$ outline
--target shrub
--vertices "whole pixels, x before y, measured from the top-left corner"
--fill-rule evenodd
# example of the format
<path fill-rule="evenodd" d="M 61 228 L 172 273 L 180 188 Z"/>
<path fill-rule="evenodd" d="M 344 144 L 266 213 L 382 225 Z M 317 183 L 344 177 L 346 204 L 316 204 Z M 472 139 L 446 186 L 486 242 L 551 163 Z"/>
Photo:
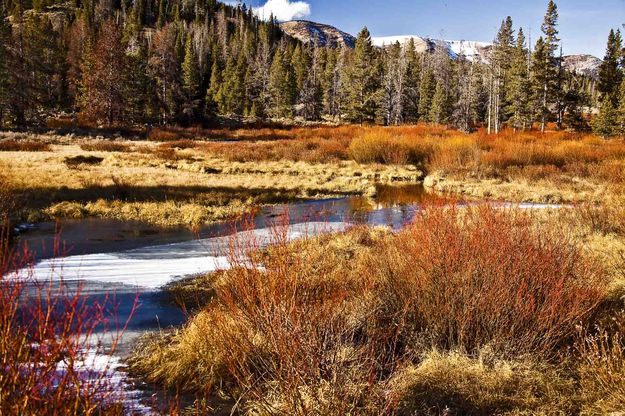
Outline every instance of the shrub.
<path fill-rule="evenodd" d="M 371 270 L 378 270 L 385 285 L 380 299 L 389 319 L 407 346 L 420 342 L 447 350 L 459 348 L 472 353 L 487 345 L 504 354 L 542 353 L 550 354 L 575 332 L 575 325 L 586 317 L 602 299 L 605 278 L 602 270 L 592 262 L 584 260 L 579 248 L 564 234 L 549 227 L 533 228 L 529 218 L 521 212 L 500 210 L 487 206 L 460 210 L 453 208 L 429 208 L 417 215 L 412 225 L 401 232 L 380 254 L 372 259 Z"/>
<path fill-rule="evenodd" d="M 586 414 L 609 414 L 620 411 L 625 407 L 625 311 L 621 310 L 611 317 L 610 328 L 600 328 L 593 333 L 582 332 L 577 345 L 577 351 L 580 356 L 581 363 L 579 369 L 580 386 L 582 391 Z"/>
<path fill-rule="evenodd" d="M 87 151 L 110 152 L 130 152 L 131 148 L 127 144 L 111 141 L 97 141 L 95 142 L 90 142 L 81 144 L 80 147 L 83 150 Z"/>
<path fill-rule="evenodd" d="M 589 204 L 583 204 L 575 208 L 576 216 L 580 224 L 587 225 L 593 232 L 597 232 L 605 235 L 610 234 L 625 235 L 625 208 L 620 202 L 614 201 L 612 203 L 599 205 Z"/>
<path fill-rule="evenodd" d="M 69 168 L 76 168 L 82 165 L 99 165 L 105 158 L 89 155 L 91 156 L 79 155 L 78 156 L 66 157 L 64 160 L 65 165 Z"/>
<path fill-rule="evenodd" d="M 290 242 L 284 227 L 274 227 L 272 237 L 256 240 L 251 233 L 230 241 L 228 258 L 234 268 L 202 279 L 209 302 L 181 331 L 146 341 L 131 366 L 150 381 L 183 388 L 201 394 L 218 390 L 238 399 L 241 410 L 254 414 L 407 414 L 443 411 L 446 405 L 461 414 L 489 414 L 515 410 L 558 409 L 566 413 L 575 406 L 559 399 L 560 394 L 574 394 L 572 383 L 549 366 L 524 360 L 531 353 L 538 362 L 567 352 L 579 322 L 585 322 L 602 299 L 603 271 L 580 251 L 556 226 L 552 232 L 534 224 L 521 212 L 482 207 L 457 209 L 429 206 L 406 229 L 397 233 L 359 228 L 340 234 Z M 268 241 L 273 245 L 261 250 Z"/>
<path fill-rule="evenodd" d="M 32 152 L 49 151 L 51 150 L 49 144 L 42 142 L 31 140 L 21 140 L 9 139 L 0 141 L 0 151 L 13 151 Z"/>
<path fill-rule="evenodd" d="M 110 359 L 121 334 L 107 332 L 107 328 L 116 328 L 115 317 L 106 312 L 116 308 L 112 301 L 101 304 L 83 294 L 80 288 L 67 288 L 62 281 L 37 282 L 28 271 L 28 255 L 21 259 L 9 251 L 4 232 L 0 234 L 0 296 L 0 360 L 2 367 L 0 374 L 0 414 L 62 414 L 66 415 L 107 414 L 122 414 L 123 392 L 115 390 L 118 386 L 105 375 L 111 370 Z M 110 352 L 105 352 L 101 344 L 105 336 L 112 337 L 113 346 Z M 104 366 L 96 370 L 88 367 L 95 354 Z"/>
<path fill-rule="evenodd" d="M 0 230 L 5 226 L 7 221 L 12 217 L 16 210 L 18 205 L 18 199 L 17 192 L 14 188 L 10 182 L 8 178 L 0 174 Z"/>
<path fill-rule="evenodd" d="M 391 392 L 396 398 L 399 415 L 467 415 L 522 414 L 562 413 L 573 414 L 576 407 L 569 397 L 575 394 L 573 382 L 559 375 L 551 366 L 534 363 L 528 360 L 503 360 L 482 350 L 477 358 L 456 351 L 444 353 L 434 350 L 426 353 L 418 365 L 412 365 L 397 372 L 389 383 Z"/>
<path fill-rule="evenodd" d="M 356 161 L 360 163 L 404 164 L 422 164 L 427 161 L 433 150 L 431 145 L 425 140 L 417 138 L 410 138 L 406 136 L 395 136 L 392 130 L 387 131 L 372 131 L 355 138 L 351 143 L 349 147 L 349 155 Z"/>

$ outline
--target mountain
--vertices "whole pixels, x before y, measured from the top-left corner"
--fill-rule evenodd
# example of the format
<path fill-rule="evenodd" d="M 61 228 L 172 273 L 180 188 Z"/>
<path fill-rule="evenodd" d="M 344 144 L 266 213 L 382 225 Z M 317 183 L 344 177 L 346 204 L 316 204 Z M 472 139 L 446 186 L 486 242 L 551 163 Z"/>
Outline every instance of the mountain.
<path fill-rule="evenodd" d="M 583 55 L 569 55 L 563 57 L 563 66 L 566 70 L 591 77 L 597 80 L 599 72 L 599 68 L 602 62 L 600 59 L 594 56 L 582 54 Z"/>
<path fill-rule="evenodd" d="M 433 51 L 438 42 L 442 42 L 443 46 L 447 49 L 451 57 L 456 58 L 463 54 L 470 61 L 476 60 L 485 63 L 487 54 L 492 44 L 484 42 L 459 40 L 461 41 L 451 40 L 440 41 L 415 35 L 405 35 L 403 36 L 397 36 L 375 37 L 372 38 L 374 44 L 380 47 L 387 46 L 397 42 L 401 44 L 407 43 L 410 39 L 414 40 L 417 52 Z"/>
<path fill-rule="evenodd" d="M 319 46 L 326 47 L 336 47 L 340 45 L 345 45 L 351 48 L 355 47 L 355 37 L 332 26 L 314 22 L 302 20 L 296 20 L 285 22 L 280 24 L 281 29 L 287 34 L 307 44 L 312 44 L 316 42 Z"/>
<path fill-rule="evenodd" d="M 441 41 L 416 35 L 400 35 L 397 36 L 372 37 L 373 44 L 380 47 L 388 46 L 397 42 L 404 44 L 413 38 L 417 53 L 432 52 L 440 41 L 454 59 L 462 55 L 469 61 L 488 62 L 488 56 L 492 47 L 492 43 L 476 41 L 456 40 L 447 40 Z M 353 49 L 355 42 L 355 37 L 332 26 L 304 20 L 296 20 L 279 24 L 281 29 L 289 35 L 305 43 L 310 44 L 317 42 L 321 47 L 335 47 L 339 45 L 345 45 Z M 594 78 L 597 78 L 601 60 L 591 55 L 569 55 L 563 57 L 563 66 L 567 70 Z"/>

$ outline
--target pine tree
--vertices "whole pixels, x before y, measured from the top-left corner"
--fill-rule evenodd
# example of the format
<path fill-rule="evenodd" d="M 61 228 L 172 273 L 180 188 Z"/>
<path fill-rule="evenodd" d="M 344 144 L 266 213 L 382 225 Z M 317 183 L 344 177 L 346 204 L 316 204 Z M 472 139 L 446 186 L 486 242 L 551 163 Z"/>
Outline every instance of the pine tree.
<path fill-rule="evenodd" d="M 432 103 L 428 115 L 428 121 L 432 123 L 439 124 L 443 124 L 447 123 L 449 111 L 448 101 L 446 95 L 444 82 L 440 80 L 436 84 L 435 91 L 434 95 L 432 99 Z"/>
<path fill-rule="evenodd" d="M 191 33 L 189 31 L 185 44 L 185 53 L 184 60 L 182 64 L 182 87 L 185 94 L 185 102 L 183 105 L 183 112 L 188 119 L 192 119 L 196 117 L 201 104 L 200 99 L 200 90 L 201 78 L 199 68 L 198 59 L 193 42 Z"/>
<path fill-rule="evenodd" d="M 348 120 L 362 124 L 365 122 L 373 122 L 377 113 L 379 96 L 379 89 L 380 85 L 376 59 L 376 52 L 373 46 L 370 34 L 366 27 L 359 32 L 346 74 L 345 82 L 347 94 L 346 111 Z"/>
<path fill-rule="evenodd" d="M 539 109 L 538 113 L 541 121 L 541 132 L 545 131 L 548 118 L 551 113 L 550 105 L 555 102 L 555 96 L 558 92 L 557 87 L 559 72 L 559 62 L 555 55 L 559 42 L 557 26 L 558 18 L 558 14 L 557 7 L 553 0 L 549 0 L 547 11 L 541 29 L 544 35 L 539 40 L 535 48 L 534 61 L 535 67 L 534 76 L 537 99 L 539 103 Z"/>
<path fill-rule="evenodd" d="M 215 115 L 218 111 L 218 103 L 219 99 L 218 95 L 221 88 L 223 82 L 222 77 L 222 73 L 219 61 L 219 54 L 216 54 L 213 60 L 211 68 L 211 72 L 209 84 L 209 88 L 207 89 L 206 98 L 205 114 L 209 118 Z"/>
<path fill-rule="evenodd" d="M 9 63 L 10 56 L 9 53 L 9 47 L 11 40 L 11 30 L 5 18 L 4 11 L 0 9 L 0 128 L 4 127 L 6 117 L 9 111 L 10 84 Z"/>
<path fill-rule="evenodd" d="M 618 130 L 617 121 L 618 123 L 618 114 L 610 98 L 606 97 L 603 101 L 598 115 L 596 115 L 592 122 L 593 132 L 598 135 L 607 138 L 617 134 Z"/>
<path fill-rule="evenodd" d="M 509 107 L 506 101 L 508 94 L 507 86 L 509 79 L 509 73 L 513 48 L 514 37 L 511 17 L 509 15 L 502 23 L 494 43 L 491 64 L 491 81 L 489 121 L 488 124 L 490 130 L 493 125 L 495 134 L 499 132 L 502 124 L 508 117 L 505 110 Z"/>
<path fill-rule="evenodd" d="M 620 135 L 625 136 L 625 79 L 621 83 L 619 93 L 619 106 L 617 114 L 617 118 L 616 123 L 617 121 L 618 130 Z"/>
<path fill-rule="evenodd" d="M 510 72 L 509 85 L 507 91 L 507 100 L 509 103 L 508 111 L 511 115 L 510 123 L 515 130 L 525 130 L 531 123 L 530 110 L 531 88 L 528 67 L 528 52 L 525 45 L 525 36 L 522 28 L 519 28 L 517 36 L 516 45 L 512 53 Z"/>
<path fill-rule="evenodd" d="M 405 47 L 405 57 L 406 63 L 405 74 L 403 119 L 407 122 L 414 122 L 418 121 L 419 103 L 420 64 L 415 45 L 414 38 L 411 38 Z"/>
<path fill-rule="evenodd" d="M 617 105 L 620 84 L 623 79 L 623 73 L 620 67 L 620 62 L 622 58 L 623 50 L 622 40 L 620 31 L 611 30 L 608 37 L 606 53 L 599 70 L 598 90 L 601 94 L 602 99 L 609 98 L 613 105 Z"/>
<path fill-rule="evenodd" d="M 436 80 L 432 71 L 428 66 L 422 72 L 419 88 L 419 104 L 418 108 L 419 120 L 425 122 L 429 121 L 429 113 L 436 86 Z"/>
<path fill-rule="evenodd" d="M 271 105 L 270 114 L 274 117 L 287 117 L 291 115 L 292 111 L 291 82 L 286 62 L 285 51 L 277 50 L 274 55 L 270 71 L 269 85 L 269 89 L 271 97 Z"/>

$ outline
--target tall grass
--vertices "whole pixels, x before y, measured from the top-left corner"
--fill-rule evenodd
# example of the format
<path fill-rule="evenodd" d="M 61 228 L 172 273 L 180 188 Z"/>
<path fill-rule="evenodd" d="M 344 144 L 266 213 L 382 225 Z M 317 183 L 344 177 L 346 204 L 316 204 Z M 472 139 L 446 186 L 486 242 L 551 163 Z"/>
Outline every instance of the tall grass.
<path fill-rule="evenodd" d="M 575 333 L 575 326 L 591 313 L 602 299 L 603 271 L 598 265 L 584 259 L 580 250 L 568 236 L 548 228 L 533 229 L 530 219 L 525 214 L 515 211 L 506 212 L 487 206 L 460 211 L 454 208 L 429 209 L 417 215 L 414 224 L 399 234 L 384 250 L 384 256 L 375 257 L 370 269 L 379 270 L 384 284 L 382 294 L 391 321 L 407 344 L 417 341 L 445 349 L 461 349 L 472 353 L 487 345 L 504 354 L 538 353 L 544 356 L 554 351 Z"/>

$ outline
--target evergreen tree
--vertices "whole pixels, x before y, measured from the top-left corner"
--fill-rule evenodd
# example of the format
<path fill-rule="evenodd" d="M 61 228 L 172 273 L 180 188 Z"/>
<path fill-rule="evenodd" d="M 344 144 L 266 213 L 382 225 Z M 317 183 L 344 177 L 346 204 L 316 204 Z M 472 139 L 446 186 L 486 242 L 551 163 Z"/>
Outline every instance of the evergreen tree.
<path fill-rule="evenodd" d="M 514 39 L 512 19 L 509 15 L 502 23 L 494 43 L 491 64 L 491 81 L 489 121 L 488 120 L 489 132 L 492 125 L 495 133 L 499 133 L 502 123 L 509 117 L 506 113 L 508 106 L 507 102 L 508 94 L 507 86 L 509 79 L 509 74 L 514 45 L 513 46 Z"/>
<path fill-rule="evenodd" d="M 346 107 L 347 119 L 361 124 L 365 122 L 373 122 L 377 113 L 379 96 L 379 89 L 380 85 L 376 59 L 376 51 L 373 46 L 370 34 L 367 28 L 363 28 L 358 34 L 354 50 L 348 67 L 346 73 L 347 75 L 345 80 L 347 96 Z"/>
<path fill-rule="evenodd" d="M 619 30 L 615 31 L 611 30 L 609 34 L 608 39 L 605 56 L 600 66 L 599 70 L 598 91 L 600 92 L 602 99 L 609 98 L 613 105 L 617 105 L 620 84 L 623 79 L 623 73 L 620 65 L 623 54 L 623 49 L 621 34 Z"/>
<path fill-rule="evenodd" d="M 185 94 L 185 102 L 183 106 L 183 112 L 188 119 L 192 119 L 196 116 L 201 103 L 200 100 L 200 88 L 201 80 L 197 54 L 194 46 L 191 34 L 189 31 L 185 44 L 185 56 L 182 65 L 182 87 Z"/>
<path fill-rule="evenodd" d="M 511 115 L 510 123 L 515 130 L 525 130 L 531 123 L 530 105 L 531 93 L 531 87 L 528 68 L 528 52 L 525 45 L 525 36 L 521 27 L 517 35 L 516 45 L 511 55 L 510 75 L 507 93 L 507 100 L 509 104 L 508 111 Z"/>
<path fill-rule="evenodd" d="M 447 123 L 448 119 L 449 109 L 448 102 L 445 90 L 445 84 L 440 80 L 436 82 L 435 92 L 432 99 L 432 103 L 428 115 L 428 120 L 432 123 L 439 124 L 443 124 Z"/>
<path fill-rule="evenodd" d="M 610 98 L 606 97 L 603 101 L 598 115 L 593 120 L 592 125 L 594 133 L 605 138 L 615 135 L 618 131 L 617 123 L 618 121 L 618 114 Z"/>
<path fill-rule="evenodd" d="M 620 135 L 625 136 L 625 79 L 621 83 L 619 93 L 619 106 L 617 114 L 617 118 L 616 123 L 617 121 L 618 130 Z"/>
<path fill-rule="evenodd" d="M 404 95 L 403 99 L 404 103 L 403 110 L 403 117 L 404 121 L 413 123 L 418 121 L 419 113 L 419 95 L 420 73 L 420 64 L 415 45 L 414 38 L 411 38 L 405 47 L 405 59 L 406 63 L 404 81 Z"/>
<path fill-rule="evenodd" d="M 212 62 L 210 79 L 209 83 L 209 87 L 206 94 L 206 103 L 205 114 L 210 118 L 218 112 L 219 92 L 221 90 L 221 86 L 223 82 L 221 74 L 222 74 L 219 62 L 219 55 L 216 55 Z"/>
<path fill-rule="evenodd" d="M 558 15 L 557 7 L 553 0 L 549 0 L 547 9 L 541 29 L 545 37 L 540 37 L 535 49 L 534 60 L 534 78 L 539 111 L 538 112 L 541 122 L 541 132 L 545 131 L 548 118 L 551 113 L 550 105 L 555 102 L 557 91 L 559 71 L 559 64 L 558 59 L 555 54 L 558 47 L 559 40 L 557 27 Z"/>
<path fill-rule="evenodd" d="M 9 61 L 9 46 L 11 39 L 11 30 L 5 18 L 3 9 L 0 13 L 0 128 L 4 127 L 7 115 L 9 111 L 10 84 Z"/>
<path fill-rule="evenodd" d="M 431 68 L 427 67 L 422 72 L 419 88 L 419 104 L 418 108 L 419 120 L 425 122 L 429 121 L 429 115 L 433 97 L 435 93 L 436 84 L 436 80 L 432 71 Z"/>
<path fill-rule="evenodd" d="M 289 69 L 285 57 L 287 52 L 278 50 L 274 55 L 270 71 L 269 88 L 271 99 L 271 105 L 270 114 L 274 117 L 289 117 L 292 113 L 292 87 L 291 83 L 294 78 L 289 75 Z"/>

